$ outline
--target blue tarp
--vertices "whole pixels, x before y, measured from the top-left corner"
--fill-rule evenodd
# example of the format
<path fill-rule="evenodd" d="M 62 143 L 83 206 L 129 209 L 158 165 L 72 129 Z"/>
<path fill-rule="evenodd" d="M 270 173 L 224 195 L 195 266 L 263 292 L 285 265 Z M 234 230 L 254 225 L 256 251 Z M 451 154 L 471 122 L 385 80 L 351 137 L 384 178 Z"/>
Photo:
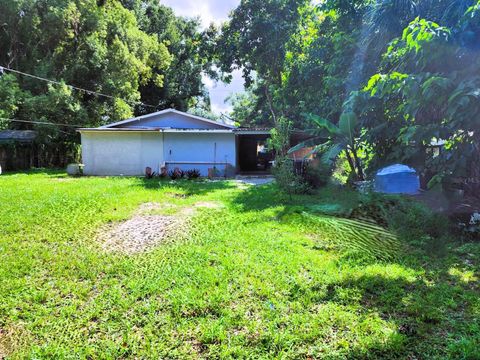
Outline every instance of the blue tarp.
<path fill-rule="evenodd" d="M 378 171 L 375 178 L 375 191 L 380 192 L 394 194 L 419 194 L 420 183 L 418 175 L 414 169 L 405 165 L 400 164 L 396 164 L 384 168 Z"/>

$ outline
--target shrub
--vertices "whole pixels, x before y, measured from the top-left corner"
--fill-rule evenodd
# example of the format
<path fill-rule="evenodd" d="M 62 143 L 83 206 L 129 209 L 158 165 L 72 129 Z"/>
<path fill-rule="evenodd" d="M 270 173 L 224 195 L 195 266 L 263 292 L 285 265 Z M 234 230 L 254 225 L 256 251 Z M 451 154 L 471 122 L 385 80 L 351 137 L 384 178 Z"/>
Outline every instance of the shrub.
<path fill-rule="evenodd" d="M 293 166 L 293 161 L 289 158 L 277 156 L 276 160 L 275 165 L 272 171 L 278 185 L 281 190 L 290 195 L 295 194 L 302 194 L 306 193 L 310 190 L 310 186 L 303 180 L 301 176 L 295 174 Z"/>
<path fill-rule="evenodd" d="M 300 194 L 308 192 L 311 188 L 305 182 L 300 175 L 296 174 L 293 160 L 287 157 L 287 152 L 290 146 L 290 136 L 292 128 L 292 122 L 286 118 L 278 118 L 278 124 L 271 132 L 271 136 L 268 142 L 268 147 L 276 153 L 275 162 L 272 172 L 275 177 L 280 190 L 290 195 L 295 194 Z"/>
<path fill-rule="evenodd" d="M 190 180 L 199 178 L 201 175 L 200 170 L 196 169 L 190 169 L 192 170 L 187 170 L 186 173 L 187 178 Z"/>
<path fill-rule="evenodd" d="M 330 178 L 332 174 L 332 169 L 329 165 L 319 164 L 308 161 L 309 162 L 305 162 L 302 168 L 302 174 L 301 174 L 303 181 L 307 184 L 312 188 L 316 189 L 327 185 Z"/>
<path fill-rule="evenodd" d="M 450 223 L 447 217 L 441 214 L 436 213 L 418 201 L 405 197 L 375 193 L 371 193 L 362 195 L 359 205 L 352 210 L 351 217 L 358 219 L 373 221 L 385 228 L 388 228 L 395 232 L 400 239 L 416 247 L 426 251 L 439 254 L 445 250 L 445 245 L 446 241 L 450 235 Z"/>
<path fill-rule="evenodd" d="M 166 167 L 162 167 L 160 171 L 159 176 L 161 178 L 166 178 L 168 175 L 168 171 Z"/>
<path fill-rule="evenodd" d="M 433 212 L 428 208 L 422 204 L 414 201 L 401 201 L 391 214 L 390 225 L 404 238 L 408 241 L 415 244 L 424 245 L 428 238 L 434 239 L 438 239 L 449 233 L 449 221 L 447 217 Z"/>
<path fill-rule="evenodd" d="M 185 175 L 184 171 L 178 168 L 174 168 L 176 169 L 170 171 L 169 174 L 170 178 L 173 180 L 175 180 L 183 178 Z"/>
<path fill-rule="evenodd" d="M 388 227 L 390 218 L 392 213 L 399 202 L 400 198 L 396 196 L 392 196 L 376 193 L 370 193 L 366 194 L 361 194 L 359 204 L 352 209 L 351 216 L 358 219 L 370 220 L 384 227 Z"/>
<path fill-rule="evenodd" d="M 150 167 L 146 167 L 145 172 L 145 178 L 147 179 L 151 179 L 155 177 L 156 175 L 156 174 Z"/>

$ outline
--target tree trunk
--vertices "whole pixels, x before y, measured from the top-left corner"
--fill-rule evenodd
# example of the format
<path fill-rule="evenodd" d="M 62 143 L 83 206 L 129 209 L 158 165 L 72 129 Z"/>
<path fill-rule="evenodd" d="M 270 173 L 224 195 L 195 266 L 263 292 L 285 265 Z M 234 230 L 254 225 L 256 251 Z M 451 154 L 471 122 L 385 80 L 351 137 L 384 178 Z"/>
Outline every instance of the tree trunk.
<path fill-rule="evenodd" d="M 355 166 L 353 158 L 352 160 L 352 155 L 350 153 L 351 150 L 347 148 L 345 151 L 348 162 L 352 172 L 355 176 L 358 180 L 358 175 L 356 171 L 356 167 Z"/>
<path fill-rule="evenodd" d="M 270 112 L 271 112 L 275 128 L 278 124 L 277 120 L 277 117 L 273 106 L 273 102 L 271 96 L 268 85 L 266 86 L 265 87 L 265 96 L 266 96 Z"/>
<path fill-rule="evenodd" d="M 365 180 L 365 176 L 363 170 L 360 160 L 358 157 L 357 151 L 355 147 L 353 145 L 351 150 L 353 155 L 356 169 L 357 178 L 359 181 L 363 181 Z"/>

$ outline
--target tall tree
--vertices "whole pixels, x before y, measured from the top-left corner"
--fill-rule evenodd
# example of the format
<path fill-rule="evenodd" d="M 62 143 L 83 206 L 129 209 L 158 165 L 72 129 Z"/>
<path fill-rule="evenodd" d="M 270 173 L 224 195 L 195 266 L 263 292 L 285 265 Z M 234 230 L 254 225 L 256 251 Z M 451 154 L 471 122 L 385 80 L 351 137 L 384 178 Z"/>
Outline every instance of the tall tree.
<path fill-rule="evenodd" d="M 41 141 L 48 139 L 49 150 L 41 153 L 73 153 L 78 139 L 74 126 L 96 126 L 108 122 L 132 116 L 141 97 L 140 88 L 149 83 L 162 88 L 165 75 L 171 60 L 166 44 L 160 41 L 157 36 L 147 34 L 140 29 L 135 15 L 116 0 L 105 1 L 102 5 L 93 0 L 47 0 L 41 1 L 21 0 L 16 2 L 6 1 L 0 2 L 0 48 L 9 50 L 0 53 L 0 66 L 14 69 L 48 79 L 52 79 L 92 91 L 77 91 L 63 85 L 56 85 L 26 76 L 16 75 L 15 83 L 24 94 L 31 94 L 31 98 L 24 100 L 18 95 L 8 116 L 22 119 L 67 124 L 61 127 L 50 126 L 49 136 L 40 137 Z M 58 156 L 45 155 L 40 165 L 62 165 L 68 159 Z M 44 126 L 13 123 L 8 126 L 38 129 L 45 133 Z M 6 88 L 12 85 L 7 75 L 0 83 L 0 93 L 7 93 Z M 3 96 L 1 108 L 7 108 L 12 102 L 9 96 Z M 98 96 L 94 93 L 108 94 L 111 98 Z"/>
<path fill-rule="evenodd" d="M 480 85 L 478 56 L 480 51 L 477 40 L 480 35 L 480 4 L 475 4 L 455 19 L 450 16 L 447 22 L 454 25 L 446 27 L 429 20 L 417 18 L 406 27 L 401 37 L 392 42 L 385 56 L 381 71 L 373 76 L 357 104 L 357 112 L 362 114 L 366 140 L 375 145 L 376 152 L 374 167 L 380 166 L 386 161 L 402 161 L 412 164 L 428 173 L 437 173 L 442 176 L 451 175 L 480 180 L 480 145 L 478 134 L 480 130 L 479 123 L 476 117 L 480 108 Z M 445 151 L 437 157 L 426 151 L 434 140 L 441 140 L 445 142 Z"/>
<path fill-rule="evenodd" d="M 163 87 L 158 87 L 152 80 L 140 88 L 142 101 L 155 104 L 162 108 L 168 108 L 172 107 L 184 111 L 193 108 L 200 103 L 206 103 L 208 95 L 202 80 L 202 76 L 207 74 L 215 78 L 216 74 L 212 69 L 213 59 L 213 51 L 211 41 L 216 35 L 216 28 L 210 28 L 201 31 L 199 19 L 190 19 L 176 16 L 171 8 L 164 6 L 153 0 L 123 0 L 124 6 L 135 12 L 140 27 L 144 32 L 156 36 L 159 42 L 164 43 L 173 56 L 169 67 L 164 72 Z M 147 112 L 149 109 L 138 109 L 142 112 Z M 157 69 L 160 73 L 163 69 Z"/>
<path fill-rule="evenodd" d="M 242 69 L 247 88 L 253 83 L 254 78 L 260 81 L 274 123 L 282 111 L 274 100 L 275 90 L 280 88 L 282 83 L 282 72 L 284 68 L 287 45 L 292 35 L 296 31 L 301 18 L 300 9 L 308 4 L 308 0 L 242 0 L 240 4 L 232 13 L 228 23 L 224 24 L 218 46 L 221 71 L 230 72 L 237 69 Z"/>

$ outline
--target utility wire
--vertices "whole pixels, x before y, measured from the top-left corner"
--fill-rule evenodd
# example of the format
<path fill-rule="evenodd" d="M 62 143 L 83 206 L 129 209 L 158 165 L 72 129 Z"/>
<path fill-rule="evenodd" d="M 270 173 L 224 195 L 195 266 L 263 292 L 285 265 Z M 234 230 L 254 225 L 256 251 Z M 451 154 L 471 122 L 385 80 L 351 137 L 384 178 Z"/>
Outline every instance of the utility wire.
<path fill-rule="evenodd" d="M 85 89 L 71 85 L 59 82 L 59 81 L 48 79 L 34 75 L 19 71 L 8 67 L 4 67 L 0 65 L 0 74 L 4 71 L 8 71 L 14 73 L 29 77 L 39 80 L 58 85 L 63 85 L 75 90 L 81 91 L 86 93 L 90 95 L 95 95 L 115 100 L 118 99 L 122 100 L 127 103 L 135 104 L 156 109 L 157 106 L 146 104 L 142 102 L 138 101 L 128 101 L 114 96 L 101 93 L 90 90 Z"/>
<path fill-rule="evenodd" d="M 27 120 L 17 119 L 1 118 L 0 116 L 0 120 L 4 120 L 12 122 L 28 123 L 37 124 L 52 125 L 57 126 L 61 126 L 77 128 L 81 128 L 83 126 L 78 125 L 66 124 L 59 123 L 55 123 L 40 121 Z"/>

